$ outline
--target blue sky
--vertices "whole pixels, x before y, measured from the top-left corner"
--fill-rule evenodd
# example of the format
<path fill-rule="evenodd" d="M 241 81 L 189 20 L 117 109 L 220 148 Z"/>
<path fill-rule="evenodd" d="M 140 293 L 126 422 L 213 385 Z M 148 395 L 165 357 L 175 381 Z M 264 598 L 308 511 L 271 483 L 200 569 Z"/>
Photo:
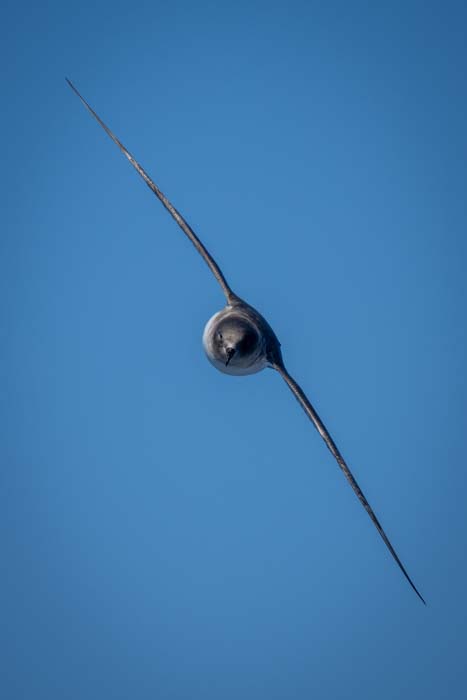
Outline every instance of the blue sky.
<path fill-rule="evenodd" d="M 2 22 L 2 179 L 3 219 L 0 260 L 2 355 L 2 578 L 3 698 L 208 700 L 320 698 L 324 700 L 462 697 L 466 690 L 466 394 L 467 136 L 465 5 L 459 2 L 282 2 L 199 3 L 7 3 Z M 264 313 L 282 342 L 285 362 L 321 414 L 428 605 L 425 609 L 407 584 L 324 445 L 277 374 L 270 371 L 239 379 L 216 372 L 203 355 L 201 336 L 206 320 L 224 304 L 221 290 L 183 234 L 65 84 L 67 74 L 185 216 L 216 258 L 234 290 Z"/>

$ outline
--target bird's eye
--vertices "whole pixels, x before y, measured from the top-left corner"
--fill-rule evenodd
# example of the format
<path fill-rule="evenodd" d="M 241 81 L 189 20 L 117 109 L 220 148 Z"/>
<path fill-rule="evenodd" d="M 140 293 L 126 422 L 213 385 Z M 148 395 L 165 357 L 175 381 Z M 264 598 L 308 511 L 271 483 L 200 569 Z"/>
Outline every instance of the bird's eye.
<path fill-rule="evenodd" d="M 218 332 L 218 337 L 221 341 L 223 338 L 223 336 L 221 332 Z"/>

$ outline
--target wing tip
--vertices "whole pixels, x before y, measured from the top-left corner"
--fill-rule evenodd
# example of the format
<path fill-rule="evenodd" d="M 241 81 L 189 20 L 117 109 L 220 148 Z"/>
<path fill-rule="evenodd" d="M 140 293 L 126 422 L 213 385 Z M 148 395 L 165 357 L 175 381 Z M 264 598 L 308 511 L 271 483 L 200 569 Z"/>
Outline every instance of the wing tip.
<path fill-rule="evenodd" d="M 417 595 L 421 601 L 424 605 L 426 608 L 427 606 L 427 604 L 424 598 L 423 597 L 415 587 L 414 585 L 413 587 Z"/>
<path fill-rule="evenodd" d="M 79 98 L 83 103 L 84 101 L 81 95 L 77 89 L 69 78 L 65 76 L 65 80 L 68 85 L 71 89 Z"/>

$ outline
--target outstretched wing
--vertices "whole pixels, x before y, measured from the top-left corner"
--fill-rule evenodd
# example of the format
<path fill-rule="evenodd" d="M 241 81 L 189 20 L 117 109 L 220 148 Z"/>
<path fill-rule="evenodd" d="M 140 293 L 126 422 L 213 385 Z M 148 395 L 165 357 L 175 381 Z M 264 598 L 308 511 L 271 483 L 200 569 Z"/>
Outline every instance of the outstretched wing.
<path fill-rule="evenodd" d="M 184 218 L 170 202 L 131 154 L 100 118 L 78 91 L 69 79 L 65 78 L 68 84 L 80 99 L 86 108 L 102 127 L 145 181 L 148 186 L 161 202 L 178 224 L 203 258 L 219 283 L 229 303 L 237 297 L 230 288 L 220 268 Z"/>
<path fill-rule="evenodd" d="M 313 423 L 340 467 L 355 493 L 371 519 L 390 552 L 407 580 L 417 595 L 425 605 L 427 604 L 413 583 L 395 551 L 376 516 L 351 472 L 322 421 L 301 388 L 286 370 L 283 366 L 275 365 L 274 367 L 281 375 L 291 390 L 309 418 Z"/>

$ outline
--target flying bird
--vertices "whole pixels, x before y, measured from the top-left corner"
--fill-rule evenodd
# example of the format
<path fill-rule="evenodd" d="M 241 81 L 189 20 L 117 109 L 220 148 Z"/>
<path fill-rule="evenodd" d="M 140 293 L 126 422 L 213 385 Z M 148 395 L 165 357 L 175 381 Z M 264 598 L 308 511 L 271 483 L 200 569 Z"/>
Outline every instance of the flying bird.
<path fill-rule="evenodd" d="M 226 306 L 214 315 L 206 324 L 203 335 L 203 346 L 209 360 L 218 370 L 231 375 L 244 375 L 256 373 L 267 367 L 276 370 L 281 376 L 323 439 L 406 579 L 421 601 L 426 605 L 425 601 L 408 574 L 370 505 L 324 424 L 302 389 L 286 369 L 282 356 L 280 343 L 271 327 L 265 319 L 257 310 L 242 299 L 231 289 L 218 265 L 191 227 L 126 148 L 101 119 L 70 81 L 66 78 L 68 84 L 91 114 L 114 142 L 175 220 L 207 264 L 222 289 L 227 301 Z"/>

